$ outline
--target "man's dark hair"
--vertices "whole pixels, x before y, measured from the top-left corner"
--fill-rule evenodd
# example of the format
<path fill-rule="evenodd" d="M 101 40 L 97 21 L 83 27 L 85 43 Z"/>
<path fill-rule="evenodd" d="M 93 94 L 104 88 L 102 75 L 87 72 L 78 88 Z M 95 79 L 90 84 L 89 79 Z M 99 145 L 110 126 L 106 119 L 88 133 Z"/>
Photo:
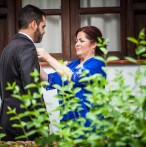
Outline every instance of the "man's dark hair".
<path fill-rule="evenodd" d="M 19 29 L 23 29 L 27 28 L 30 23 L 35 20 L 37 22 L 38 26 L 42 20 L 43 15 L 45 17 L 46 17 L 45 13 L 40 9 L 34 6 L 29 4 L 30 5 L 27 5 L 21 9 L 18 15 L 18 27 Z"/>

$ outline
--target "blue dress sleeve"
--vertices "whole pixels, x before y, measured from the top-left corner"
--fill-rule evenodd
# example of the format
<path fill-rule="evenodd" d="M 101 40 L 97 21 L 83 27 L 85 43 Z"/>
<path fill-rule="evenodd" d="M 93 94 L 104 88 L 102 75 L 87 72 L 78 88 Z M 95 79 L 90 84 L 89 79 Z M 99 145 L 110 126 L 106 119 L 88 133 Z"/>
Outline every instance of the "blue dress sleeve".
<path fill-rule="evenodd" d="M 62 86 L 60 85 L 62 85 L 62 81 L 60 75 L 56 72 L 48 74 L 48 82 L 49 84 L 50 85 L 46 86 L 46 90 L 49 90 L 56 89 L 52 86 L 55 84 Z"/>
<path fill-rule="evenodd" d="M 89 72 L 85 75 L 88 77 L 95 74 L 100 74 L 104 77 L 106 78 L 106 75 L 103 69 L 101 68 L 105 67 L 105 63 L 101 61 L 94 58 L 92 58 L 88 60 L 83 64 L 83 66 L 76 71 L 75 69 L 75 73 L 74 71 L 71 78 L 71 82 L 72 81 L 74 82 L 76 86 L 80 86 L 85 84 L 87 83 L 81 83 L 80 80 L 82 78 L 82 74 L 85 70 Z"/>
<path fill-rule="evenodd" d="M 86 69 L 88 72 L 89 73 L 85 76 L 88 76 L 93 75 L 98 73 L 99 74 L 104 75 L 102 76 L 106 77 L 106 75 L 102 68 L 103 67 L 105 66 L 104 62 L 101 61 L 94 58 L 91 58 L 89 59 L 85 62 L 81 68 L 76 68 L 76 67 L 79 63 L 81 61 L 77 60 L 76 60 L 72 62 L 69 65 L 68 63 L 68 67 L 72 70 L 73 73 L 71 77 L 71 82 L 72 80 L 75 84 L 75 88 L 77 86 L 83 86 L 87 83 L 80 82 L 80 80 L 82 77 L 83 79 L 82 74 Z M 56 84 L 62 86 L 62 82 L 61 77 L 57 72 L 52 73 L 48 74 L 48 80 L 49 84 L 46 88 L 46 90 L 49 90 L 54 89 L 53 85 Z M 65 81 L 64 85 L 65 85 L 69 82 Z"/>
<path fill-rule="evenodd" d="M 46 90 L 49 90 L 56 89 L 52 86 L 55 84 L 62 86 L 62 80 L 60 75 L 56 72 L 48 74 L 48 81 L 49 85 L 47 87 L 46 85 Z M 74 61 L 68 64 L 68 66 L 71 70 L 72 69 L 78 64 L 79 60 L 74 60 Z M 64 85 L 68 83 L 69 82 L 65 81 Z"/>

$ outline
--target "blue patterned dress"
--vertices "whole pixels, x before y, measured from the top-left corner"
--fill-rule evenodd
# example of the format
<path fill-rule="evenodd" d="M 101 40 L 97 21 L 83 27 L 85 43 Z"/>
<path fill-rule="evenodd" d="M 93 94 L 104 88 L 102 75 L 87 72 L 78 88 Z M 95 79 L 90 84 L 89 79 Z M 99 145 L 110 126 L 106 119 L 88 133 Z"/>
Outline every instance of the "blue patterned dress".
<path fill-rule="evenodd" d="M 79 68 L 76 67 L 80 64 L 80 59 L 75 60 L 68 64 L 67 66 L 71 69 L 73 73 L 71 79 L 74 83 L 74 88 L 78 88 L 77 87 L 81 88 L 81 89 L 75 96 L 79 98 L 80 100 L 80 102 L 79 102 L 82 108 L 82 110 L 80 110 L 80 114 L 76 111 L 72 112 L 67 113 L 69 114 L 64 115 L 63 119 L 60 121 L 66 121 L 72 119 L 76 119 L 80 115 L 83 117 L 86 117 L 86 113 L 89 111 L 89 107 L 84 103 L 87 102 L 86 98 L 84 94 L 88 93 L 87 89 L 86 91 L 85 88 L 86 84 L 82 82 L 80 82 L 82 72 L 86 70 L 88 70 L 88 74 L 85 76 L 88 76 L 96 74 L 100 74 L 104 76 L 106 79 L 106 75 L 102 68 L 103 67 L 105 66 L 105 63 L 93 57 L 84 62 L 82 66 Z M 62 82 L 61 77 L 57 72 L 52 73 L 48 74 L 48 80 L 49 84 L 46 88 L 46 90 L 49 90 L 54 89 L 53 85 L 56 84 L 62 86 Z M 88 126 L 90 123 L 87 121 L 85 125 L 86 126 Z M 64 84 L 68 84 L 67 80 Z M 59 101 L 60 105 L 62 102 L 63 101 Z"/>

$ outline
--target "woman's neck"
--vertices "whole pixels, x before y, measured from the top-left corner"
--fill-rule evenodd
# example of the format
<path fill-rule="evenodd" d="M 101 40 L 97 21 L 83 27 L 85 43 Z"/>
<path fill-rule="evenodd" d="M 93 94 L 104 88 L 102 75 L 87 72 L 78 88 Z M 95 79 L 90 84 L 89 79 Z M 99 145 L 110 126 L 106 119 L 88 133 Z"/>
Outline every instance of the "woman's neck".
<path fill-rule="evenodd" d="M 91 56 L 87 58 L 80 58 L 80 63 L 76 66 L 77 68 L 81 67 L 84 63 L 86 61 L 91 58 L 95 57 L 95 55 L 94 55 L 92 56 Z"/>
<path fill-rule="evenodd" d="M 82 64 L 89 59 L 95 57 L 95 55 L 91 55 L 93 56 L 89 56 L 85 58 L 80 58 L 80 64 Z"/>

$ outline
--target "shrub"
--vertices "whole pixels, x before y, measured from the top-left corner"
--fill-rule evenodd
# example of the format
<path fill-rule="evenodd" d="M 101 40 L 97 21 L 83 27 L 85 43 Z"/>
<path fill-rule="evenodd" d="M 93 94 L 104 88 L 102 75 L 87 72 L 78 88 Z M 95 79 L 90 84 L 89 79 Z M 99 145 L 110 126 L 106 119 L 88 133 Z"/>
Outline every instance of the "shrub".
<path fill-rule="evenodd" d="M 90 92 L 86 95 L 88 100 L 87 104 L 90 110 L 87 114 L 87 118 L 91 123 L 90 127 L 85 127 L 84 125 L 86 121 L 84 118 L 80 117 L 75 120 L 71 120 L 57 124 L 58 130 L 55 134 L 51 134 L 48 128 L 50 124 L 49 118 L 48 116 L 51 112 L 48 114 L 45 109 L 35 110 L 31 111 L 27 111 L 23 114 L 16 114 L 14 109 L 9 109 L 8 113 L 16 115 L 10 119 L 20 119 L 25 116 L 33 116 L 32 120 L 28 123 L 27 127 L 35 126 L 35 129 L 31 132 L 24 132 L 24 136 L 17 138 L 26 137 L 36 132 L 40 134 L 40 138 L 36 138 L 35 142 L 42 146 L 48 145 L 53 146 L 53 142 L 58 142 L 57 146 L 64 147 L 87 147 L 106 147 L 104 146 L 111 147 L 115 146 L 119 147 L 126 146 L 132 147 L 136 146 L 141 147 L 146 146 L 146 85 L 143 81 L 145 80 L 146 74 L 146 70 L 145 61 L 141 65 L 137 60 L 127 57 L 125 58 L 137 65 L 137 69 L 135 73 L 131 73 L 135 82 L 134 85 L 130 85 L 126 84 L 125 79 L 123 75 L 123 71 L 116 71 L 115 78 L 110 82 L 98 74 L 89 77 L 85 77 L 86 71 L 83 73 L 83 77 L 80 82 L 87 82 L 86 90 Z M 74 95 L 81 89 L 77 88 L 73 88 L 74 83 L 70 82 L 69 84 L 61 87 L 58 85 L 54 86 L 59 90 L 59 94 L 57 96 L 58 100 L 63 100 L 63 104 L 58 107 L 54 111 L 60 110 L 60 120 L 63 116 L 63 115 L 70 111 L 80 111 L 79 99 Z M 13 90 L 13 96 L 22 100 L 23 104 L 21 107 L 27 108 L 30 105 L 38 105 L 34 100 L 43 93 L 41 91 L 41 86 L 47 84 L 42 82 L 38 84 L 31 84 L 26 87 L 28 91 L 27 95 L 23 96 L 19 96 L 19 88 L 15 84 L 9 85 L 7 89 Z M 145 33 L 143 29 L 139 34 L 138 39 L 132 38 L 132 37 L 127 39 L 131 41 L 136 44 L 136 54 L 138 57 L 143 56 L 145 57 L 146 45 Z M 108 52 L 104 47 L 107 42 L 99 39 L 100 44 L 96 44 L 101 48 L 105 56 L 103 58 L 99 57 L 95 57 L 105 62 L 105 64 L 110 61 L 119 59 L 116 57 L 111 57 L 105 58 Z M 36 87 L 39 89 L 39 93 L 36 93 L 30 96 L 29 89 Z M 25 122 L 20 122 L 20 124 L 15 124 L 14 127 L 22 127 L 26 126 Z M 36 71 L 32 74 L 36 80 L 39 73 Z M 106 73 L 108 70 L 108 66 L 104 69 Z M 64 76 L 63 81 L 67 79 Z M 45 121 L 47 123 L 42 123 Z M 101 117 L 104 116 L 104 119 Z"/>

